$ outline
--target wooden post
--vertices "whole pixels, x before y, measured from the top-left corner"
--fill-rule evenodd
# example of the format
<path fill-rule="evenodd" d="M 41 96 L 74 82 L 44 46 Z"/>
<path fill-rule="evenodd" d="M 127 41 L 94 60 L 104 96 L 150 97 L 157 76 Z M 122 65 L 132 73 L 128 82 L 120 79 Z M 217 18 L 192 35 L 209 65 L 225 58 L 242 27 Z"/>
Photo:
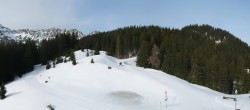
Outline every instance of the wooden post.
<path fill-rule="evenodd" d="M 167 101 L 168 99 L 167 90 L 165 92 L 165 96 L 166 106 L 167 108 Z"/>

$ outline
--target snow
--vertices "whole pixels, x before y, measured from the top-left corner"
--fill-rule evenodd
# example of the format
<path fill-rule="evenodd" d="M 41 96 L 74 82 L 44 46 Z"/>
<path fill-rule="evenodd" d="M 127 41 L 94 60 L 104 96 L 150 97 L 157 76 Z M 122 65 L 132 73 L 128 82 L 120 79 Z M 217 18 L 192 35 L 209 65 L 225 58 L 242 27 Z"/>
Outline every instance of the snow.
<path fill-rule="evenodd" d="M 57 110 L 167 110 L 234 110 L 234 101 L 222 99 L 223 96 L 236 97 L 232 95 L 223 94 L 204 87 L 189 83 L 176 77 L 157 70 L 136 67 L 136 58 L 123 59 L 121 60 L 105 55 L 105 52 L 101 51 L 101 55 L 86 57 L 86 52 L 77 51 L 75 52 L 77 63 L 74 67 L 71 62 L 63 63 L 56 65 L 57 66 L 46 71 L 45 66 L 36 65 L 35 70 L 16 80 L 6 85 L 7 91 L 7 98 L 3 100 L 0 100 L 0 110 L 50 110 L 46 107 L 51 104 L 55 106 Z M 242 110 L 250 110 L 250 101 L 249 94 L 245 94 L 243 95 L 237 95 L 237 106 Z M 165 97 L 165 91 L 167 91 L 168 100 L 166 104 Z M 90 63 L 92 57 L 94 60 L 94 64 Z M 121 61 L 124 66 L 118 66 Z M 108 65 L 112 67 L 112 69 L 108 69 Z"/>
<path fill-rule="evenodd" d="M 220 38 L 219 40 L 216 40 L 215 42 L 216 44 L 220 44 L 221 42 Z"/>

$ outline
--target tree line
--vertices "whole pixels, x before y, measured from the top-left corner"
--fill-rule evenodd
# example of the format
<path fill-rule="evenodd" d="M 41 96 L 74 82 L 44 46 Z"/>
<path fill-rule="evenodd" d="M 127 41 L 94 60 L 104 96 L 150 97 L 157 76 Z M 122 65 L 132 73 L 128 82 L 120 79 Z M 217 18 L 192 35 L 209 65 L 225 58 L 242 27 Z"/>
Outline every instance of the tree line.
<path fill-rule="evenodd" d="M 64 33 L 62 34 L 58 34 L 54 39 L 44 40 L 40 43 L 38 45 L 35 41 L 29 40 L 25 41 L 25 43 L 11 42 L 0 42 L 0 83 L 5 83 L 14 80 L 15 77 L 20 77 L 24 74 L 29 72 L 33 70 L 35 65 L 40 64 L 45 65 L 49 62 L 57 59 L 58 63 L 61 58 L 61 56 L 67 56 L 67 57 L 71 56 L 75 57 L 71 54 L 77 49 L 76 43 L 77 45 L 77 40 L 78 36 L 75 34 Z M 76 63 L 75 61 L 74 64 Z"/>

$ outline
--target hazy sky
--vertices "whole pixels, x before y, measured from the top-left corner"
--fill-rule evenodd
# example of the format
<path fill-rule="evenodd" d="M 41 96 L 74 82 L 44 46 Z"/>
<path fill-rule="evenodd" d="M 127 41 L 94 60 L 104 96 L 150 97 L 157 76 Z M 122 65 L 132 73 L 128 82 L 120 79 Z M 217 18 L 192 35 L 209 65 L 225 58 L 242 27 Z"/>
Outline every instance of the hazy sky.
<path fill-rule="evenodd" d="M 250 0 L 122 0 L 51 0 L 0 0 L 0 24 L 1 24 L 12 29 L 28 28 L 32 28 L 36 29 L 56 27 L 67 28 L 75 28 L 81 31 L 85 34 L 96 30 L 99 31 L 106 31 L 126 26 L 135 25 L 158 25 L 164 27 L 168 27 L 181 28 L 190 24 L 208 24 L 228 31 L 249 44 L 250 44 Z"/>

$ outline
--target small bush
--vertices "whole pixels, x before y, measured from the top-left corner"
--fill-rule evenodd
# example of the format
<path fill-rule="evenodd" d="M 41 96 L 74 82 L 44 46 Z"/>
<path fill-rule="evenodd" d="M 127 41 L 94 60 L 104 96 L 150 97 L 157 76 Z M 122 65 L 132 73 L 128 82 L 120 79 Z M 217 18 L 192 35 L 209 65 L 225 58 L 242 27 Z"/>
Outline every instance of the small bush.
<path fill-rule="evenodd" d="M 93 57 L 91 60 L 91 63 L 94 63 Z"/>
<path fill-rule="evenodd" d="M 50 109 L 48 110 L 55 110 L 56 107 L 53 105 L 49 104 L 47 107 Z"/>
<path fill-rule="evenodd" d="M 111 66 L 108 66 L 108 69 L 112 69 Z"/>
<path fill-rule="evenodd" d="M 56 60 L 56 64 L 62 63 L 63 62 L 63 58 L 62 57 L 58 57 Z"/>
<path fill-rule="evenodd" d="M 51 68 L 51 66 L 49 62 L 48 62 L 46 66 L 46 68 L 47 70 Z"/>

